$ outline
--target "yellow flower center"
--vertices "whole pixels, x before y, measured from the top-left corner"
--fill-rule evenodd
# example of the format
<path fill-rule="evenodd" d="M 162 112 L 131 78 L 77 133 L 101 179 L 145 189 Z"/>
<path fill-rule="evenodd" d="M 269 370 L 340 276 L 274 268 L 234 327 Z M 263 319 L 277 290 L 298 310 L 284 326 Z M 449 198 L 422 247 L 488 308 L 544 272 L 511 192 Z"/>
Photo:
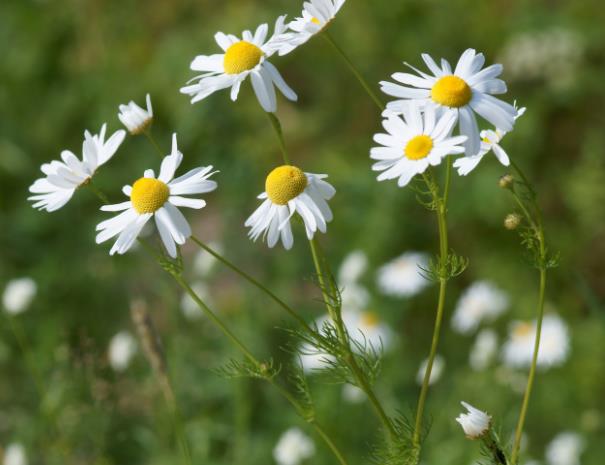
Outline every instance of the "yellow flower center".
<path fill-rule="evenodd" d="M 405 155 L 408 159 L 413 160 L 419 160 L 425 158 L 429 154 L 433 147 L 433 141 L 430 136 L 424 135 L 420 135 L 412 138 L 407 144 L 404 150 Z"/>
<path fill-rule="evenodd" d="M 308 184 L 307 178 L 302 170 L 294 166 L 288 165 L 283 165 L 274 169 L 266 178 L 265 189 L 269 198 L 274 204 L 281 205 L 285 205 L 290 201 L 302 193 Z"/>
<path fill-rule="evenodd" d="M 153 213 L 163 206 L 168 199 L 170 192 L 169 188 L 164 182 L 151 178 L 139 178 L 133 185 L 131 195 L 131 202 L 135 210 L 140 214 L 149 213 Z"/>
<path fill-rule="evenodd" d="M 318 25 L 320 25 L 321 24 L 319 20 L 315 17 L 313 17 L 312 16 L 311 21 L 314 23 Z"/>
<path fill-rule="evenodd" d="M 227 74 L 238 74 L 253 69 L 261 60 L 263 53 L 259 47 L 246 41 L 240 41 L 230 46 L 227 50 L 224 56 L 224 69 Z"/>
<path fill-rule="evenodd" d="M 533 325 L 529 323 L 521 323 L 517 325 L 516 325 L 514 329 L 514 335 L 518 337 L 524 337 L 529 335 L 534 329 Z"/>
<path fill-rule="evenodd" d="M 369 328 L 375 327 L 379 324 L 380 320 L 377 314 L 373 312 L 364 312 L 361 317 L 361 323 L 366 327 L 371 327 Z"/>
<path fill-rule="evenodd" d="M 457 108 L 466 105 L 471 99 L 472 95 L 472 91 L 468 84 L 462 79 L 453 75 L 449 75 L 441 78 L 435 83 L 431 90 L 431 96 L 433 101 L 445 106 Z"/>

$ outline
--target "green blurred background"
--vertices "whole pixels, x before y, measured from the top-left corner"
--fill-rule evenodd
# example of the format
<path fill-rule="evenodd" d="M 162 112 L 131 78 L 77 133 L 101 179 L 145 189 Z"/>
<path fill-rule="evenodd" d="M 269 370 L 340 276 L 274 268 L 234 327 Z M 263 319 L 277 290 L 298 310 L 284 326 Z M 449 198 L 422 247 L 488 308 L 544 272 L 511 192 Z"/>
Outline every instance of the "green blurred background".
<path fill-rule="evenodd" d="M 303 231 L 295 230 L 295 248 L 289 252 L 248 241 L 243 222 L 256 206 L 266 173 L 279 162 L 279 146 L 248 82 L 234 104 L 223 90 L 193 107 L 178 90 L 192 75 L 188 66 L 194 55 L 216 53 L 215 31 L 236 33 L 276 19 L 278 14 L 298 15 L 300 2 L 280 0 L 178 1 L 2 0 L 0 8 L 0 288 L 11 279 L 30 275 L 39 288 L 29 311 L 13 317 L 4 312 L 0 329 L 0 446 L 18 442 L 24 445 L 30 464 L 180 464 L 167 411 L 151 370 L 140 349 L 125 372 L 115 372 L 108 366 L 107 349 L 111 337 L 123 330 L 133 331 L 129 310 L 133 298 L 145 300 L 162 339 L 196 464 L 273 464 L 272 450 L 283 430 L 303 423 L 270 386 L 256 381 L 223 379 L 212 371 L 236 354 L 206 319 L 188 320 L 180 310 L 181 294 L 172 281 L 140 251 L 109 258 L 109 245 L 94 245 L 94 227 L 104 217 L 94 196 L 85 189 L 57 213 L 35 212 L 26 200 L 28 187 L 39 175 L 39 166 L 68 148 L 79 154 L 84 128 L 97 132 L 104 121 L 112 132 L 120 128 L 116 107 L 132 99 L 141 104 L 149 91 L 155 110 L 154 135 L 166 153 L 174 130 L 185 158 L 182 170 L 210 163 L 220 170 L 218 191 L 207 196 L 208 208 L 187 214 L 199 238 L 220 243 L 226 256 L 261 278 L 310 320 L 323 314 Z M 349 0 L 331 27 L 331 33 L 372 84 L 403 68 L 404 60 L 421 67 L 420 52 L 454 61 L 466 47 L 484 51 L 488 62 L 504 62 L 509 99 L 529 109 L 502 145 L 535 182 L 544 211 L 549 243 L 561 253 L 561 264 L 550 276 L 546 304 L 571 327 L 571 350 L 566 364 L 539 374 L 531 403 L 524 457 L 544 461 L 544 447 L 559 431 L 575 430 L 587 441 L 582 464 L 601 465 L 605 451 L 605 116 L 605 16 L 601 1 Z M 321 241 L 335 269 L 349 251 L 361 249 L 369 256 L 370 268 L 361 279 L 371 293 L 371 308 L 397 332 L 397 345 L 387 353 L 376 389 L 390 412 L 412 413 L 417 400 L 416 371 L 428 352 L 436 297 L 434 285 L 412 299 L 398 300 L 381 296 L 375 287 L 375 268 L 407 250 L 436 251 L 437 241 L 434 217 L 416 203 L 413 191 L 375 181 L 368 156 L 372 134 L 381 130 L 379 112 L 328 45 L 318 37 L 287 56 L 272 60 L 300 97 L 295 105 L 281 98 L 277 109 L 293 159 L 307 171 L 328 174 L 338 193 L 331 203 L 336 218 Z M 522 396 L 506 380 L 525 372 L 503 373 L 499 363 L 484 371 L 472 371 L 467 359 L 474 338 L 453 333 L 448 322 L 458 296 L 474 279 L 489 279 L 509 294 L 512 308 L 493 325 L 503 341 L 511 319 L 533 319 L 537 282 L 536 272 L 523 259 L 517 235 L 502 228 L 503 217 L 514 209 L 511 200 L 496 184 L 505 170 L 490 156 L 467 178 L 454 177 L 450 214 L 451 245 L 470 260 L 469 269 L 451 284 L 441 351 L 446 360 L 445 373 L 430 391 L 428 408 L 432 426 L 425 448 L 425 464 L 466 465 L 479 458 L 479 446 L 466 440 L 454 419 L 464 399 L 492 413 L 506 441 L 514 428 Z M 274 304 L 219 265 L 204 279 L 214 306 L 260 357 L 289 361 L 283 327 L 291 324 Z M 353 464 L 366 463 L 378 426 L 367 403 L 351 404 L 342 399 L 342 387 L 311 382 L 320 417 Z M 128 137 L 114 159 L 97 174 L 97 184 L 118 202 L 121 186 L 138 178 L 147 167 L 159 168 L 159 159 L 146 139 Z M 335 463 L 316 437 L 317 452 L 308 464 Z M 189 270 L 196 251 L 190 243 L 183 249 Z M 23 353 L 12 329 L 25 336 L 28 348 Z M 42 379 L 42 401 L 31 373 Z"/>

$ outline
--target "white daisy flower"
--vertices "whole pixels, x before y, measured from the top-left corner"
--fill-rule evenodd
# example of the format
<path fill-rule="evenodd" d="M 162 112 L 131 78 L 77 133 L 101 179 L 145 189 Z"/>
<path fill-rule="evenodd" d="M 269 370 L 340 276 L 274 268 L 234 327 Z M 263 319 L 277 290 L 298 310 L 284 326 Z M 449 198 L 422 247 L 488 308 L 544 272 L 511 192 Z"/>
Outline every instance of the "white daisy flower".
<path fill-rule="evenodd" d="M 277 51 L 278 44 L 283 38 L 286 28 L 284 24 L 285 16 L 280 16 L 276 22 L 273 36 L 267 41 L 268 24 L 263 24 L 257 28 L 254 35 L 248 30 L 244 31 L 241 39 L 233 35 L 229 35 L 219 32 L 215 35 L 215 40 L 224 53 L 209 55 L 198 55 L 192 62 L 190 66 L 193 71 L 200 71 L 204 73 L 188 81 L 194 83 L 181 88 L 181 92 L 192 97 L 192 104 L 200 101 L 215 92 L 227 88 L 231 87 L 231 100 L 236 101 L 242 82 L 250 76 L 255 93 L 263 109 L 268 112 L 276 112 L 276 86 L 287 99 L 297 101 L 297 96 L 291 88 L 287 85 L 277 69 L 267 59 Z"/>
<path fill-rule="evenodd" d="M 41 166 L 41 170 L 46 176 L 37 180 L 30 186 L 29 191 L 35 195 L 29 197 L 28 200 L 35 202 L 32 207 L 50 212 L 56 211 L 65 205 L 71 198 L 77 188 L 88 183 L 96 171 L 98 167 L 106 163 L 115 153 L 124 139 L 126 132 L 122 130 L 118 130 L 105 142 L 106 123 L 102 125 L 99 135 L 92 135 L 86 130 L 84 134 L 85 138 L 82 146 L 83 160 L 81 161 L 69 150 L 62 151 L 61 156 L 62 162 L 56 160 Z"/>
<path fill-rule="evenodd" d="M 482 69 L 486 59 L 482 53 L 477 54 L 474 49 L 467 49 L 461 56 L 453 72 L 448 60 L 441 59 L 441 66 L 437 65 L 430 55 L 421 54 L 432 75 L 422 72 L 409 65 L 419 76 L 407 73 L 395 73 L 391 77 L 400 84 L 384 81 L 380 82 L 383 93 L 399 98 L 386 106 L 390 111 L 403 112 L 410 102 L 414 102 L 426 108 L 435 107 L 445 114 L 453 117 L 455 121 L 459 121 L 460 133 L 467 136 L 465 146 L 467 155 L 474 155 L 480 152 L 480 137 L 475 112 L 495 126 L 507 132 L 512 130 L 517 112 L 513 106 L 492 96 L 508 92 L 505 82 L 497 77 L 502 73 L 503 65 L 495 64 Z"/>
<path fill-rule="evenodd" d="M 207 277 L 212 271 L 218 260 L 212 255 L 204 249 L 200 249 L 196 255 L 193 262 L 193 268 L 195 273 L 200 277 Z M 215 251 L 219 254 L 223 254 L 223 247 L 220 243 L 216 242 L 211 242 L 208 244 L 211 249 Z"/>
<path fill-rule="evenodd" d="M 322 179 L 328 178 L 326 174 L 317 174 L 305 173 L 297 167 L 289 165 L 283 165 L 274 169 L 266 178 L 265 191 L 257 197 L 264 201 L 253 214 L 247 219 L 245 226 L 250 228 L 249 237 L 255 242 L 260 235 L 267 236 L 268 247 L 274 247 L 280 238 L 284 247 L 289 250 L 293 244 L 293 237 L 291 229 L 290 220 L 296 211 L 303 219 L 307 236 L 309 240 L 313 238 L 316 231 L 326 232 L 327 224 L 333 218 L 331 210 L 326 201 L 332 198 L 335 193 L 335 188 Z"/>
<path fill-rule="evenodd" d="M 358 404 L 364 402 L 367 398 L 365 392 L 360 388 L 354 385 L 347 383 L 343 385 L 342 394 L 344 400 L 352 404 Z"/>
<path fill-rule="evenodd" d="M 196 320 L 201 319 L 205 315 L 196 302 L 188 293 L 183 293 L 180 303 L 180 307 L 183 314 L 188 320 Z M 212 300 L 210 294 L 209 288 L 205 282 L 201 281 L 194 281 L 191 285 L 192 290 L 205 302 L 212 307 Z"/>
<path fill-rule="evenodd" d="M 381 350 L 386 351 L 392 347 L 394 336 L 392 329 L 384 322 L 379 317 L 376 313 L 368 311 L 362 312 L 355 310 L 342 310 L 342 317 L 344 325 L 352 342 L 358 344 L 362 347 L 372 347 L 377 351 Z M 301 365 L 305 373 L 312 373 L 327 367 L 335 358 L 328 354 L 320 352 L 315 348 L 309 344 L 305 343 L 301 347 L 298 355 L 300 358 Z M 333 325 L 332 321 L 328 315 L 323 315 L 315 320 L 315 325 L 320 331 L 326 323 Z M 357 350 L 354 344 L 353 350 Z"/>
<path fill-rule="evenodd" d="M 496 128 L 493 130 L 482 130 L 480 134 L 481 140 L 481 147 L 480 151 L 477 155 L 461 157 L 455 160 L 453 166 L 458 169 L 458 174 L 462 176 L 466 176 L 476 167 L 486 154 L 491 151 L 503 166 L 510 166 L 510 160 L 508 155 L 500 145 L 500 142 L 507 133 L 500 129 Z M 515 120 L 525 113 L 526 107 L 517 110 Z"/>
<path fill-rule="evenodd" d="M 297 465 L 310 458 L 315 454 L 315 446 L 313 441 L 298 428 L 289 428 L 285 433 L 283 433 L 273 451 L 273 456 L 278 465 Z"/>
<path fill-rule="evenodd" d="M 452 326 L 454 330 L 462 334 L 468 334 L 476 330 L 480 323 L 485 320 L 491 321 L 501 314 L 508 308 L 509 302 L 508 296 L 489 281 L 477 281 L 464 291 L 458 302 L 451 321 Z"/>
<path fill-rule="evenodd" d="M 365 287 L 357 283 L 350 283 L 348 284 L 340 285 L 340 294 L 343 310 L 350 311 L 360 311 L 365 308 L 366 308 L 370 301 L 370 294 Z"/>
<path fill-rule="evenodd" d="M 114 371 L 121 372 L 125 370 L 129 365 L 132 358 L 136 352 L 137 348 L 137 343 L 134 337 L 127 331 L 121 331 L 112 337 L 109 346 L 108 353 L 108 357 L 110 365 Z"/>
<path fill-rule="evenodd" d="M 288 53 L 297 47 L 305 43 L 312 37 L 324 30 L 334 18 L 344 4 L 346 0 L 311 0 L 308 2 L 304 2 L 301 16 L 296 18 L 288 24 L 288 28 L 294 32 L 280 48 L 278 53 L 281 55 Z"/>
<path fill-rule="evenodd" d="M 146 98 L 147 109 L 146 110 L 142 108 L 133 101 L 131 101 L 126 105 L 120 104 L 118 117 L 120 120 L 132 135 L 138 135 L 143 133 L 151 126 L 153 119 L 153 111 L 150 97 L 147 93 Z"/>
<path fill-rule="evenodd" d="M 444 370 L 445 366 L 445 359 L 441 355 L 437 354 L 434 359 L 430 377 L 429 380 L 429 385 L 432 385 L 437 382 L 440 378 Z M 426 371 L 428 367 L 428 358 L 425 358 L 420 365 L 419 369 L 417 373 L 416 380 L 419 385 L 423 384 Z"/>
<path fill-rule="evenodd" d="M 213 191 L 217 186 L 216 182 L 207 179 L 213 175 L 212 166 L 196 168 L 175 179 L 173 174 L 182 162 L 183 154 L 178 150 L 176 134 L 173 134 L 171 154 L 163 159 L 157 180 L 153 170 L 146 170 L 143 177 L 139 179 L 131 186 L 124 186 L 123 193 L 131 199 L 118 204 L 102 206 L 101 211 L 122 212 L 111 219 L 101 222 L 96 228 L 99 232 L 96 238 L 96 243 L 102 243 L 118 235 L 118 239 L 110 250 L 110 254 L 123 254 L 131 248 L 146 223 L 153 217 L 159 233 L 169 255 L 175 259 L 177 255 L 176 244 L 182 245 L 191 234 L 191 229 L 185 218 L 177 207 L 200 209 L 206 205 L 205 200 L 186 197 L 182 195 L 202 194 Z"/>
<path fill-rule="evenodd" d="M 382 146 L 372 148 L 370 154 L 371 158 L 378 161 L 372 166 L 372 170 L 383 172 L 376 178 L 380 181 L 398 178 L 398 186 L 402 187 L 408 184 L 415 175 L 422 173 L 430 166 L 437 166 L 446 155 L 464 153 L 464 148 L 460 145 L 466 140 L 465 136 L 449 137 L 456 121 L 456 115 L 452 112 L 447 112 L 437 119 L 435 107 L 429 106 L 422 115 L 418 105 L 412 104 L 405 107 L 402 112 L 403 118 L 390 112 L 384 112 L 386 117 L 382 124 L 388 134 L 381 133 L 374 136 L 374 141 Z"/>
<path fill-rule="evenodd" d="M 4 451 L 3 461 L 3 465 L 27 465 L 28 463 L 26 452 L 24 446 L 20 443 L 9 443 Z"/>
<path fill-rule="evenodd" d="M 18 314 L 23 312 L 28 309 L 37 292 L 37 283 L 31 278 L 25 277 L 11 280 L 7 283 L 2 296 L 2 301 L 5 311 L 10 314 Z"/>
<path fill-rule="evenodd" d="M 469 355 L 469 363 L 472 369 L 476 371 L 483 371 L 490 363 L 496 354 L 498 347 L 498 338 L 496 332 L 490 329 L 484 329 L 478 333 L 474 344 Z"/>
<path fill-rule="evenodd" d="M 379 268 L 377 274 L 377 284 L 382 293 L 389 296 L 396 297 L 410 297 L 422 291 L 430 282 L 422 274 L 422 270 L 427 268 L 429 263 L 429 259 L 427 254 L 420 252 L 411 251 L 403 254 Z"/>
<path fill-rule="evenodd" d="M 558 315 L 550 314 L 545 316 L 543 320 L 540 344 L 537 363 L 538 367 L 545 368 L 561 365 L 568 358 L 569 350 L 569 335 L 567 325 Z M 508 340 L 502 348 L 502 357 L 505 364 L 514 368 L 527 367 L 531 365 L 536 333 L 536 321 L 528 322 L 517 321 L 512 323 Z"/>
<path fill-rule="evenodd" d="M 347 255 L 343 260 L 338 271 L 338 283 L 344 286 L 348 284 L 355 283 L 362 277 L 368 266 L 368 259 L 365 253 L 360 250 L 354 250 Z"/>
<path fill-rule="evenodd" d="M 491 424 L 491 416 L 484 412 L 477 409 L 465 402 L 461 402 L 462 406 L 469 412 L 460 414 L 456 419 L 463 429 L 466 435 L 470 439 L 477 439 L 483 436 L 489 431 Z"/>
<path fill-rule="evenodd" d="M 545 455 L 548 465 L 580 465 L 580 457 L 585 448 L 585 441 L 579 434 L 571 431 L 566 431 L 559 434 L 547 445 Z"/>

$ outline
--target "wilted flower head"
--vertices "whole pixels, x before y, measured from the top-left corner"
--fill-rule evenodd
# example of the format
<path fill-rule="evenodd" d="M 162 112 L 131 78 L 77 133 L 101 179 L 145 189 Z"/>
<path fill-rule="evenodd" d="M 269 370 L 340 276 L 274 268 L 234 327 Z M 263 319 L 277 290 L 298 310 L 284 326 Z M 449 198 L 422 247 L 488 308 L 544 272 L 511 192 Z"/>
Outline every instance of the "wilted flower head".
<path fill-rule="evenodd" d="M 146 98 L 147 109 L 146 110 L 137 105 L 134 101 L 130 101 L 127 105 L 120 104 L 118 117 L 120 120 L 132 135 L 138 135 L 145 132 L 149 127 L 153 120 L 153 111 L 150 97 L 147 93 Z"/>
<path fill-rule="evenodd" d="M 109 161 L 122 143 L 126 134 L 125 130 L 118 130 L 105 142 L 106 123 L 102 125 L 99 135 L 92 135 L 85 130 L 82 148 L 83 158 L 81 162 L 75 154 L 68 150 L 64 150 L 61 154 L 62 161 L 55 160 L 40 167 L 45 176 L 37 180 L 30 186 L 29 191 L 34 194 L 27 199 L 33 202 L 33 207 L 50 212 L 58 210 L 70 200 L 77 188 L 87 184 L 96 172 L 97 168 Z"/>
<path fill-rule="evenodd" d="M 545 455 L 548 465 L 580 465 L 580 457 L 585 447 L 585 441 L 579 434 L 571 431 L 566 431 L 558 434 L 547 446 Z"/>
<path fill-rule="evenodd" d="M 18 314 L 28 309 L 37 292 L 37 284 L 32 278 L 26 277 L 15 279 L 9 281 L 6 286 L 2 297 L 2 301 L 5 311 L 11 314 Z"/>
<path fill-rule="evenodd" d="M 428 255 L 421 252 L 410 251 L 403 254 L 384 265 L 378 270 L 377 283 L 380 290 L 386 295 L 397 297 L 410 297 L 417 294 L 427 286 L 430 282 L 422 275 L 423 269 L 428 268 Z"/>
<path fill-rule="evenodd" d="M 537 366 L 541 368 L 547 368 L 560 365 L 567 359 L 569 351 L 569 337 L 567 325 L 560 317 L 554 314 L 544 316 L 542 327 L 540 346 L 538 354 Z M 515 368 L 527 367 L 531 364 L 536 334 L 536 321 L 524 322 L 517 321 L 512 323 L 509 333 L 509 337 L 502 350 L 502 358 L 506 365 Z"/>
<path fill-rule="evenodd" d="M 463 429 L 467 437 L 471 439 L 477 439 L 481 437 L 489 431 L 491 423 L 491 416 L 484 412 L 477 409 L 465 402 L 460 402 L 466 409 L 468 413 L 461 413 L 456 419 Z"/>
<path fill-rule="evenodd" d="M 109 362 L 113 370 L 120 372 L 123 371 L 128 367 L 133 356 L 136 353 L 137 347 L 136 339 L 127 331 L 121 331 L 112 337 L 109 345 L 108 354 Z"/>
<path fill-rule="evenodd" d="M 489 281 L 477 281 L 464 291 L 457 304 L 452 320 L 452 325 L 453 329 L 460 333 L 465 334 L 470 333 L 476 329 L 482 321 L 494 319 L 506 310 L 509 304 L 508 296 Z"/>
<path fill-rule="evenodd" d="M 297 465 L 315 455 L 315 446 L 313 441 L 298 428 L 291 428 L 283 433 L 273 451 L 273 456 L 278 465 Z"/>

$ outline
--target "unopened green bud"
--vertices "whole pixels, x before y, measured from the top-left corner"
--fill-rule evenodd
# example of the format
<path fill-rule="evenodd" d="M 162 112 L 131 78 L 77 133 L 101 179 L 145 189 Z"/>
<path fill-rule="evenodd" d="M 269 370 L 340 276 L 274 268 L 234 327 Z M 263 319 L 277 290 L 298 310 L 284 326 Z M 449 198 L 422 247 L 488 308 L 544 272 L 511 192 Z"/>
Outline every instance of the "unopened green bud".
<path fill-rule="evenodd" d="M 508 174 L 507 174 L 505 175 L 504 175 L 500 178 L 498 183 L 500 188 L 507 189 L 511 189 L 514 183 L 514 179 L 512 175 Z"/>

